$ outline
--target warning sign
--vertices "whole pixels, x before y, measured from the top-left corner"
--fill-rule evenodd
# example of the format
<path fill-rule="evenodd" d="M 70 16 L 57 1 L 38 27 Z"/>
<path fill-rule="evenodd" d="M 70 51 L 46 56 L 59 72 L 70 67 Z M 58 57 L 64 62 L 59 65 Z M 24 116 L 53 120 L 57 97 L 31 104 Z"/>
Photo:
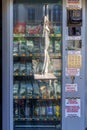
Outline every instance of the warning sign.
<path fill-rule="evenodd" d="M 65 101 L 65 117 L 80 117 L 81 115 L 81 103 L 80 98 L 66 98 Z"/>
<path fill-rule="evenodd" d="M 67 8 L 81 8 L 82 7 L 81 4 L 81 0 L 66 0 L 67 2 Z"/>

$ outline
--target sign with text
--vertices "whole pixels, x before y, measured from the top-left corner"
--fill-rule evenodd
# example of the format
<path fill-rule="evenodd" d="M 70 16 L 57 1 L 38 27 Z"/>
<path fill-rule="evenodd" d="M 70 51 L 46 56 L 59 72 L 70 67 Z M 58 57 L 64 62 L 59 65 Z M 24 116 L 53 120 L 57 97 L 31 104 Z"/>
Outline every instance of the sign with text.
<path fill-rule="evenodd" d="M 66 2 L 67 6 L 67 8 L 81 8 L 82 7 L 81 3 L 82 5 L 81 0 L 66 0 L 67 4 Z"/>
<path fill-rule="evenodd" d="M 66 68 L 65 72 L 66 76 L 80 76 L 80 69 L 72 68 Z"/>
<path fill-rule="evenodd" d="M 79 98 L 66 98 L 65 101 L 65 117 L 81 117 L 81 99 Z"/>
<path fill-rule="evenodd" d="M 78 90 L 78 85 L 76 84 L 66 84 L 65 87 L 65 92 L 77 92 Z"/>

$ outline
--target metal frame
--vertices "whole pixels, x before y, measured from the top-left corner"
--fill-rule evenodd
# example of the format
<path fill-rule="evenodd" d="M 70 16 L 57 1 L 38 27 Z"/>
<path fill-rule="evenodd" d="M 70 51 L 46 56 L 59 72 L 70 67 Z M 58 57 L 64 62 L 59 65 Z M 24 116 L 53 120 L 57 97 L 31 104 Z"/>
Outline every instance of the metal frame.
<path fill-rule="evenodd" d="M 11 0 L 3 0 L 2 3 L 2 16 L 3 14 L 2 19 L 3 35 L 2 40 L 3 38 L 2 50 L 3 48 L 2 52 L 3 52 L 2 54 L 3 58 L 2 62 L 3 72 L 3 94 L 2 101 L 3 105 L 2 103 L 3 115 L 3 130 L 13 130 L 13 104 L 12 106 L 13 98 L 12 89 L 13 83 L 12 74 L 13 70 L 12 65 L 12 43 L 13 39 L 11 38 L 13 38 L 12 34 L 13 34 L 12 30 L 13 26 L 13 1 Z"/>

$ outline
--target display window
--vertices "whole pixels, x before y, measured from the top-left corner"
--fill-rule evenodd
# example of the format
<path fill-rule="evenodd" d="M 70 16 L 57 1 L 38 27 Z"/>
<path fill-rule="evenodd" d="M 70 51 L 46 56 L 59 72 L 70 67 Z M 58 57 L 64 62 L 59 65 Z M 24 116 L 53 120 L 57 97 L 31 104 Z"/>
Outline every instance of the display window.
<path fill-rule="evenodd" d="M 14 1 L 13 8 L 13 110 L 14 126 L 14 130 L 24 130 L 41 128 L 48 129 L 48 128 L 60 130 L 61 128 L 61 108 L 62 110 L 61 101 L 62 79 L 62 24 L 62 1 L 47 1 L 41 2 L 40 0 L 36 0 L 35 3 L 31 1 L 26 1 L 20 0 L 18 1 Z"/>

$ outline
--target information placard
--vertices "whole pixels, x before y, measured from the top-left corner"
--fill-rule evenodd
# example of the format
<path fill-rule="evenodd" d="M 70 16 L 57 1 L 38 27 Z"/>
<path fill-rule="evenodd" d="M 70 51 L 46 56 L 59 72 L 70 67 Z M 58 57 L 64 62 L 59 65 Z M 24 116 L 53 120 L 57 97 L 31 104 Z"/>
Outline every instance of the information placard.
<path fill-rule="evenodd" d="M 81 99 L 79 98 L 66 98 L 65 101 L 65 117 L 81 117 Z"/>
<path fill-rule="evenodd" d="M 82 7 L 81 2 L 81 0 L 66 0 L 67 8 L 81 8 Z"/>
<path fill-rule="evenodd" d="M 65 92 L 77 92 L 78 90 L 78 85 L 76 84 L 66 84 L 65 87 Z"/>
<path fill-rule="evenodd" d="M 66 76 L 80 76 L 80 69 L 72 68 L 66 68 L 65 73 Z"/>

